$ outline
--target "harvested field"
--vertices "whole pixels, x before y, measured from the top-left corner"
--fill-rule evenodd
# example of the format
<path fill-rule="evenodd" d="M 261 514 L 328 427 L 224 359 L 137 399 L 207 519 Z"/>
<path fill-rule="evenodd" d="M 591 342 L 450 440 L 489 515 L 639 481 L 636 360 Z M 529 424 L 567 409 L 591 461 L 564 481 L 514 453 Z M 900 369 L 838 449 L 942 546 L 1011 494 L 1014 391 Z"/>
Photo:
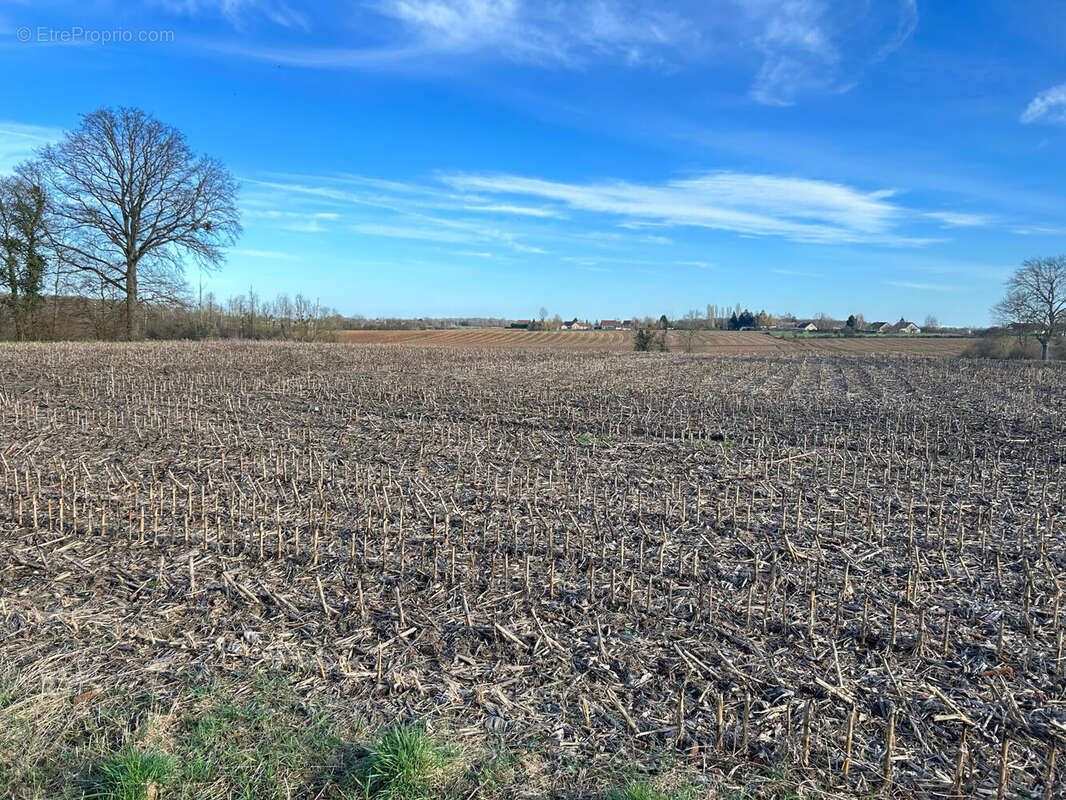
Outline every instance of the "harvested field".
<path fill-rule="evenodd" d="M 668 331 L 667 342 L 671 351 L 728 355 L 756 355 L 834 353 L 856 355 L 917 356 L 959 356 L 973 340 L 968 338 L 884 336 L 854 337 L 812 337 L 778 338 L 759 332 L 696 331 L 690 336 L 686 331 Z M 446 346 L 450 347 L 577 351 L 633 351 L 633 332 L 617 330 L 593 331 L 535 331 L 504 329 L 462 329 L 413 331 L 395 330 L 340 331 L 336 334 L 338 341 L 355 344 L 400 344 L 412 346 Z"/>
<path fill-rule="evenodd" d="M 938 359 L 841 357 L 823 352 L 752 358 L 335 345 L 161 343 L 5 346 L 0 364 L 0 534 L 0 764 L 22 763 L 14 719 L 37 697 L 53 698 L 78 726 L 119 693 L 146 691 L 172 712 L 189 670 L 255 690 L 252 675 L 284 675 L 301 697 L 342 707 L 371 728 L 411 718 L 438 722 L 460 739 L 487 737 L 541 764 L 501 789 L 478 781 L 468 795 L 602 797 L 596 765 L 623 760 L 645 775 L 690 770 L 707 796 L 1062 797 L 1066 783 L 1054 763 L 1065 737 L 1062 580 L 1066 559 L 1066 371 L 1027 364 Z M 64 796 L 61 791 L 0 765 L 0 785 L 13 796 Z M 328 775 L 289 796 L 341 796 Z M 207 786 L 189 796 L 230 796 Z"/>

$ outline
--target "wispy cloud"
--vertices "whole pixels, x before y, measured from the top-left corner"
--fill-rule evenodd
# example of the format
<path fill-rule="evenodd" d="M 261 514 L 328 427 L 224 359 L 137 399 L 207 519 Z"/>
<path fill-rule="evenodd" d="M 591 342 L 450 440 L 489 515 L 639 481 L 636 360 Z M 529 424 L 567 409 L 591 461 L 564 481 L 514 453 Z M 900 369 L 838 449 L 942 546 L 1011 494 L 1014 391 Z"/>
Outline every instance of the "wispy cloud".
<path fill-rule="evenodd" d="M 453 243 L 460 243 L 478 241 L 477 237 L 465 232 L 425 226 L 399 225 L 372 223 L 357 223 L 350 226 L 351 231 L 365 235 L 412 240 L 422 240 Z"/>
<path fill-rule="evenodd" d="M 511 214 L 535 217 L 546 218 L 550 217 L 559 218 L 563 216 L 560 212 L 551 209 L 536 207 L 530 207 L 510 205 L 467 205 L 463 208 L 469 211 L 478 212 Z"/>
<path fill-rule="evenodd" d="M 37 149 L 61 137 L 62 131 L 56 128 L 12 122 L 0 121 L 0 174 L 9 172 L 19 163 L 31 158 Z"/>
<path fill-rule="evenodd" d="M 242 28 L 250 21 L 257 18 L 262 18 L 285 28 L 293 28 L 309 31 L 311 27 L 308 15 L 295 9 L 289 4 L 275 0 L 157 0 L 158 4 L 172 12 L 191 16 L 214 15 L 222 16 L 236 27 Z"/>
<path fill-rule="evenodd" d="M 458 189 L 502 195 L 534 197 L 564 204 L 573 210 L 618 215 L 633 221 L 718 229 L 753 236 L 779 236 L 802 242 L 836 243 L 843 242 L 877 242 L 893 244 L 921 244 L 928 240 L 901 236 L 895 229 L 907 211 L 891 202 L 892 190 L 865 192 L 841 184 L 797 178 L 724 172 L 715 172 L 656 185 L 618 181 L 576 184 L 510 175 L 456 174 L 443 179 Z"/>
<path fill-rule="evenodd" d="M 232 55 L 309 68 L 409 70 L 435 69 L 443 59 L 492 59 L 550 69 L 584 69 L 600 65 L 668 71 L 713 69 L 716 64 L 748 64 L 751 71 L 750 96 L 761 104 L 788 105 L 807 93 L 844 92 L 859 81 L 866 70 L 898 49 L 911 35 L 919 21 L 916 0 L 854 3 L 849 0 L 726 0 L 716 3 L 663 3 L 652 0 L 571 0 L 565 3 L 536 0 L 365 0 L 351 4 L 347 25 L 334 18 L 320 22 L 313 19 L 314 5 L 300 11 L 277 0 L 163 0 L 171 9 L 218 12 L 239 27 L 246 19 L 267 18 L 288 27 L 331 31 L 327 44 L 250 38 L 213 42 L 212 48 Z"/>
<path fill-rule="evenodd" d="M 761 103 L 772 105 L 789 105 L 801 94 L 808 91 L 842 92 L 852 88 L 871 65 L 883 60 L 896 50 L 910 37 L 918 23 L 917 0 L 900 0 L 894 3 L 834 3 L 827 0 L 750 0 L 741 4 L 743 13 L 755 27 L 751 42 L 762 55 L 762 64 L 751 91 L 752 98 Z"/>
<path fill-rule="evenodd" d="M 1066 234 L 1066 227 L 1051 225 L 1020 225 L 1011 228 L 1011 232 L 1020 235 L 1062 235 Z"/>
<path fill-rule="evenodd" d="M 930 211 L 925 213 L 926 217 L 939 221 L 946 227 L 977 227 L 991 224 L 997 221 L 995 217 L 985 214 L 947 211 Z"/>
<path fill-rule="evenodd" d="M 248 249 L 235 249 L 230 251 L 233 255 L 239 255 L 252 258 L 275 260 L 300 260 L 295 255 L 279 251 Z"/>
<path fill-rule="evenodd" d="M 250 202 L 257 204 L 249 207 L 249 201 L 245 198 L 245 207 L 242 211 L 242 215 L 247 219 L 262 219 L 271 221 L 273 227 L 283 230 L 302 233 L 320 233 L 328 230 L 328 224 L 338 220 L 340 216 L 337 212 L 307 211 L 292 211 L 258 207 L 258 205 L 268 201 L 264 200 L 260 195 Z"/>
<path fill-rule="evenodd" d="M 810 278 L 821 278 L 825 277 L 823 273 L 789 269 L 773 269 L 772 271 L 777 274 L 788 276 Z"/>
<path fill-rule="evenodd" d="M 510 174 L 438 173 L 421 181 L 385 181 L 360 175 L 245 178 L 252 195 L 244 199 L 248 219 L 266 219 L 282 229 L 307 232 L 345 231 L 366 236 L 465 245 L 468 252 L 504 251 L 528 255 L 579 254 L 592 248 L 621 255 L 634 248 L 674 246 L 696 230 L 717 230 L 752 239 L 773 237 L 801 243 L 829 245 L 856 244 L 915 247 L 943 240 L 913 234 L 915 221 L 934 220 L 951 227 L 990 224 L 994 216 L 968 212 L 927 211 L 902 205 L 891 188 L 864 189 L 841 183 L 786 176 L 715 171 L 653 183 L 605 179 L 587 182 L 567 182 Z M 689 261 L 690 266 L 710 265 L 704 261 Z"/>
<path fill-rule="evenodd" d="M 215 43 L 215 49 L 242 56 L 298 66 L 325 68 L 386 69 L 424 68 L 434 59 L 460 56 L 493 58 L 545 67 L 583 68 L 594 61 L 607 60 L 632 66 L 662 64 L 685 57 L 700 40 L 701 33 L 694 21 L 656 4 L 618 0 L 574 0 L 566 4 L 538 2 L 534 0 L 369 0 L 356 5 L 352 12 L 361 27 L 356 38 L 361 44 L 318 47 L 230 42 Z M 174 0 L 173 4 L 218 7 L 237 6 L 228 16 L 239 18 L 253 0 Z M 307 19 L 286 6 L 274 6 L 279 23 L 291 17 L 298 21 Z"/>
<path fill-rule="evenodd" d="M 495 243 L 516 252 L 545 255 L 548 251 L 528 242 L 523 229 L 510 227 L 509 216 L 518 221 L 548 220 L 563 215 L 546 209 L 484 202 L 472 207 L 469 194 L 457 195 L 443 184 L 389 181 L 348 174 L 337 176 L 293 175 L 270 179 L 243 179 L 255 192 L 255 202 L 265 206 L 255 208 L 248 214 L 285 219 L 288 230 L 318 232 L 324 228 L 323 222 L 342 220 L 346 230 L 363 235 L 417 241 L 477 244 Z M 471 215 L 486 209 L 501 221 L 488 221 Z M 324 207 L 332 210 L 289 211 L 293 205 L 309 206 L 311 210 Z"/>
<path fill-rule="evenodd" d="M 1040 121 L 1055 123 L 1066 124 L 1066 82 L 1048 89 L 1035 97 L 1021 114 L 1020 120 L 1024 125 Z"/>
<path fill-rule="evenodd" d="M 666 9 L 652 4 L 622 3 L 615 0 L 574 0 L 564 5 L 516 0 L 380 0 L 372 6 L 380 14 L 398 21 L 427 49 L 445 53 L 492 52 L 510 59 L 546 64 L 580 65 L 590 58 L 607 56 L 633 64 L 658 57 L 661 48 L 673 48 L 698 36 L 686 20 Z"/>
<path fill-rule="evenodd" d="M 920 282 L 906 281 L 889 280 L 884 282 L 885 284 L 896 287 L 901 288 L 925 291 L 952 292 L 957 290 L 961 287 L 949 285 Z"/>

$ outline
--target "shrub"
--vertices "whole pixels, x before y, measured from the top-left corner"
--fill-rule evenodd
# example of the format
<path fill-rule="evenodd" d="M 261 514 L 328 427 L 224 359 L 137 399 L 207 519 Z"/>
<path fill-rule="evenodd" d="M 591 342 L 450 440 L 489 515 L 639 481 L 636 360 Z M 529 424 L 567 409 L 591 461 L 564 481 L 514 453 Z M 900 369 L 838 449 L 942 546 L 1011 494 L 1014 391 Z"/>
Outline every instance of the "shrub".
<path fill-rule="evenodd" d="M 1033 338 L 1012 336 L 1001 332 L 997 332 L 980 337 L 970 344 L 963 353 L 964 357 L 1021 360 L 1036 360 L 1040 358 L 1041 348 L 1039 343 Z M 1049 348 L 1049 360 L 1066 360 L 1066 346 L 1061 340 L 1052 342 Z"/>
<path fill-rule="evenodd" d="M 645 328 L 639 328 L 635 331 L 634 340 L 634 350 L 643 352 L 649 350 L 655 337 L 651 331 Z"/>

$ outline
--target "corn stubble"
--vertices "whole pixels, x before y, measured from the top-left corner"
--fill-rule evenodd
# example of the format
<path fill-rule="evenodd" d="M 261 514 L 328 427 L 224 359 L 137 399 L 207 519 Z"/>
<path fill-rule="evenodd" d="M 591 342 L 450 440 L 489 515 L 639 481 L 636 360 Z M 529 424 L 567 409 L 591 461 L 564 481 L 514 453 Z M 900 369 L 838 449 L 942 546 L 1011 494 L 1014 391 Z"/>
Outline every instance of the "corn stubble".
<path fill-rule="evenodd" d="M 1062 796 L 1054 759 L 1065 731 L 1061 594 L 1066 518 L 1066 372 L 1011 363 L 828 356 L 699 359 L 670 355 L 505 352 L 440 348 L 171 343 L 134 345 L 27 345 L 4 348 L 0 397 L 0 631 L 0 660 L 78 696 L 118 685 L 158 687 L 189 666 L 230 675 L 276 669 L 350 704 L 374 726 L 413 716 L 451 716 L 486 729 L 542 739 L 560 759 L 615 751 L 642 765 L 666 750 L 711 775 L 784 769 L 797 781 L 839 794 Z"/>

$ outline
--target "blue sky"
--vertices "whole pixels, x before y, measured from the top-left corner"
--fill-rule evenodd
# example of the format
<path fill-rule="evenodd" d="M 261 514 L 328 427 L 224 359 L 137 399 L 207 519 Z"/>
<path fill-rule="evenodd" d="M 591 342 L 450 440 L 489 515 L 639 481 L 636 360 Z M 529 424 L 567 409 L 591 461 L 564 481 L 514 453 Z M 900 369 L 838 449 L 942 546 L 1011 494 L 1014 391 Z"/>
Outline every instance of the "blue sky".
<path fill-rule="evenodd" d="M 864 313 L 869 320 L 938 316 L 942 323 L 986 323 L 1008 272 L 1025 257 L 1066 252 L 1066 9 L 1060 1 L 809 0 L 653 3 L 636 0 L 382 0 L 310 3 L 269 0 L 176 0 L 65 3 L 0 0 L 0 71 L 5 77 L 0 119 L 0 171 L 78 122 L 78 115 L 106 105 L 137 105 L 185 131 L 193 148 L 223 160 L 240 180 L 244 234 L 222 270 L 204 280 L 216 293 L 301 291 L 349 314 L 414 316 L 491 315 L 530 317 L 541 305 L 566 317 L 621 317 L 738 304 L 799 315 Z"/>

